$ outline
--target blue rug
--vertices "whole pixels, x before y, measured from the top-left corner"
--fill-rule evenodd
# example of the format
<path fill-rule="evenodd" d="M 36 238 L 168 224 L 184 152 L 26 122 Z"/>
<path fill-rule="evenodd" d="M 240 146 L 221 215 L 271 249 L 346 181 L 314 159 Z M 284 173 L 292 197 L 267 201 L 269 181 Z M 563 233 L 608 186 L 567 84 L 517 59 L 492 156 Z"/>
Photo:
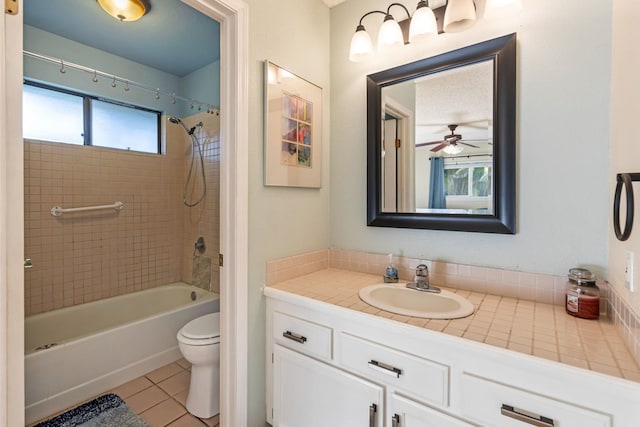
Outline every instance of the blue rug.
<path fill-rule="evenodd" d="M 123 400 L 118 396 L 114 394 L 106 394 L 57 416 L 38 424 L 33 427 L 151 427 L 132 412 Z"/>

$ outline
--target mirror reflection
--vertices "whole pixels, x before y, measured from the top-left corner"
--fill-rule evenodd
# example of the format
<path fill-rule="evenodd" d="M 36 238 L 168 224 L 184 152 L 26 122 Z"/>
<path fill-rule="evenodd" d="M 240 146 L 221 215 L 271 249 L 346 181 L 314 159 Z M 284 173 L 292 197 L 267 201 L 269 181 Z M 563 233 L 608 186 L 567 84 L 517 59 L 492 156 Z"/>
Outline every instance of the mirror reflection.
<path fill-rule="evenodd" d="M 493 215 L 493 181 L 493 61 L 492 59 L 385 86 L 381 91 L 382 110 L 381 185 L 382 212 Z"/>
<path fill-rule="evenodd" d="M 513 234 L 516 228 L 516 34 L 504 36 L 378 72 L 367 76 L 367 226 L 374 226 Z"/>

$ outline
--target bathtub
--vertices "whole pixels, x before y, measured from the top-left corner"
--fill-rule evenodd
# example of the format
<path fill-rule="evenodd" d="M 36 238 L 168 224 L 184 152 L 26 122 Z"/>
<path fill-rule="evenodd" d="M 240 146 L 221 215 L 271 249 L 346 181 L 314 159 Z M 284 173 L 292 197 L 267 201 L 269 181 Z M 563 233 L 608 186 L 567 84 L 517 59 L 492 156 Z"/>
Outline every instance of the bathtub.
<path fill-rule="evenodd" d="M 29 316 L 25 320 L 25 415 L 27 424 L 121 384 L 180 358 L 176 335 L 179 329 L 190 320 L 205 314 L 219 311 L 219 295 L 182 283 L 168 285 Z"/>

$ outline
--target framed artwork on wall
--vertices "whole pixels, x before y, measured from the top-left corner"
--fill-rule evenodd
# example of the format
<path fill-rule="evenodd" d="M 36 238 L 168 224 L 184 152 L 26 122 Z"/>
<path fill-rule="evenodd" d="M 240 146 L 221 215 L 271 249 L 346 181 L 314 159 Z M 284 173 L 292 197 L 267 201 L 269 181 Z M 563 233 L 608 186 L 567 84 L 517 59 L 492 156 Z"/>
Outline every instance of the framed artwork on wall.
<path fill-rule="evenodd" d="M 265 173 L 264 183 L 268 186 L 279 186 L 317 188 L 321 188 L 322 150 L 322 88 L 296 75 L 269 61 L 265 61 L 265 139 L 264 143 Z"/>

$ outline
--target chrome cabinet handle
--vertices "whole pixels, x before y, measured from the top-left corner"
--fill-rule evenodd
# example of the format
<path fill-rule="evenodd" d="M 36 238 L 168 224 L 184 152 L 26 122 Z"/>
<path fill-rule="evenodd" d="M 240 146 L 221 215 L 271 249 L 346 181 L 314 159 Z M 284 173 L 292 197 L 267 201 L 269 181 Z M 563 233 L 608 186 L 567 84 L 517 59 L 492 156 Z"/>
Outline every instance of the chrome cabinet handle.
<path fill-rule="evenodd" d="M 398 414 L 394 414 L 394 415 L 392 418 L 392 427 L 400 427 L 400 417 Z"/>
<path fill-rule="evenodd" d="M 508 417 L 512 418 L 537 427 L 554 427 L 555 423 L 553 419 L 532 413 L 506 404 L 502 404 L 501 410 L 501 414 Z"/>
<path fill-rule="evenodd" d="M 297 342 L 301 344 L 304 344 L 307 340 L 308 339 L 304 336 L 288 331 L 284 332 L 283 333 L 283 337 Z"/>
<path fill-rule="evenodd" d="M 399 378 L 402 373 L 402 370 L 393 366 L 371 359 L 367 364 L 372 368 L 380 370 L 380 372 Z"/>
<path fill-rule="evenodd" d="M 371 404 L 369 408 L 369 427 L 375 427 L 376 423 L 377 404 Z"/>

